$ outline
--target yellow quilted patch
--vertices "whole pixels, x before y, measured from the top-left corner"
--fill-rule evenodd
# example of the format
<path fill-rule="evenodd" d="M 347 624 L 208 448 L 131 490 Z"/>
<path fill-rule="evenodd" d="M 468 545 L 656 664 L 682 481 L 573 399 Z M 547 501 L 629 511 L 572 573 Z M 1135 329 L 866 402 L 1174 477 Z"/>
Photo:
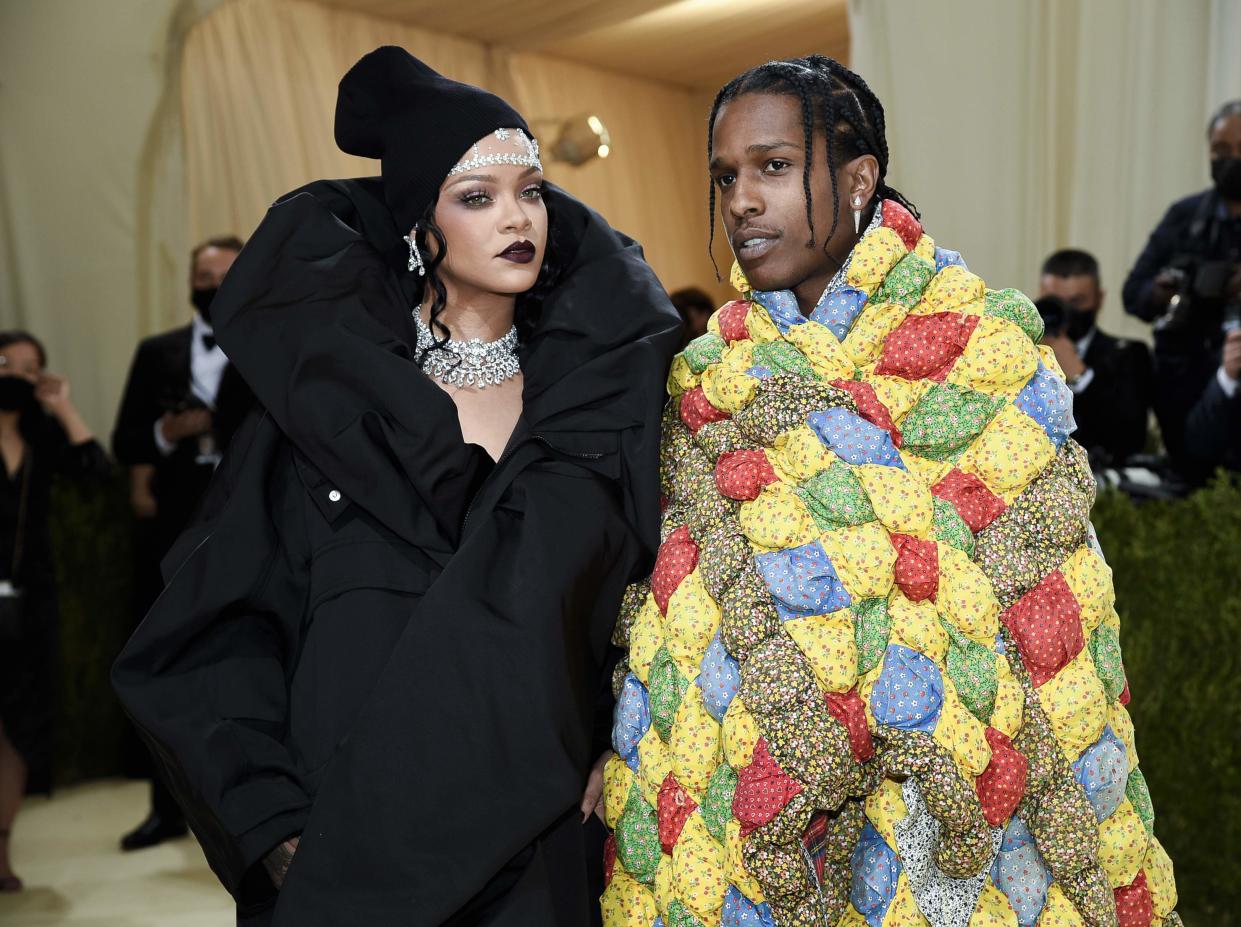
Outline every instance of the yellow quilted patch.
<path fill-rule="evenodd" d="M 869 294 L 873 293 L 890 269 L 904 257 L 908 251 L 898 233 L 889 228 L 882 227 L 863 237 L 853 250 L 846 278 L 848 284 Z"/>
<path fill-rule="evenodd" d="M 816 323 L 808 323 L 791 327 L 786 336 L 786 340 L 802 351 L 819 377 L 825 381 L 841 378 L 848 378 L 852 375 L 855 365 L 834 334 L 824 326 Z"/>
<path fill-rule="evenodd" d="M 882 927 L 929 927 L 929 923 L 923 916 L 918 908 L 907 878 L 906 872 L 902 871 L 899 875 L 895 894 L 882 920 Z"/>
<path fill-rule="evenodd" d="M 828 468 L 836 455 L 826 448 L 815 432 L 807 425 L 801 425 L 778 436 L 772 450 L 768 450 L 767 456 L 778 476 L 787 483 L 798 484 Z"/>
<path fill-rule="evenodd" d="M 677 900 L 677 888 L 672 857 L 667 854 L 662 854 L 657 867 L 654 884 L 654 896 L 656 905 L 661 915 L 667 920 L 671 907 L 672 902 Z"/>
<path fill-rule="evenodd" d="M 829 692 L 846 692 L 854 685 L 857 671 L 857 653 L 852 612 L 846 608 L 830 615 L 802 617 L 783 622 L 783 627 L 807 659 L 822 690 Z"/>
<path fill-rule="evenodd" d="M 953 467 L 950 461 L 936 461 L 916 455 L 904 450 L 899 451 L 902 461 L 911 474 L 920 482 L 927 486 L 932 486 L 939 482 Z"/>
<path fill-rule="evenodd" d="M 1037 927 L 1086 927 L 1074 904 L 1064 895 L 1059 885 L 1053 882 L 1049 887 L 1047 894 L 1046 902 L 1037 922 Z"/>
<path fill-rule="evenodd" d="M 738 514 L 738 522 L 743 532 L 750 541 L 768 550 L 775 550 L 799 546 L 813 541 L 819 534 L 818 526 L 802 501 L 789 486 L 782 483 L 773 483 L 765 487 L 755 499 L 740 503 Z"/>
<path fill-rule="evenodd" d="M 635 777 L 631 769 L 617 754 L 613 753 L 605 764 L 604 775 L 604 792 L 603 797 L 605 821 L 608 827 L 614 829 L 625 808 Z"/>
<path fill-rule="evenodd" d="M 1018 921 L 1015 913 L 1005 894 L 987 877 L 974 912 L 967 927 L 1018 927 Z"/>
<path fill-rule="evenodd" d="M 933 733 L 933 739 L 942 745 L 950 753 L 962 774 L 969 779 L 976 777 L 986 768 L 991 758 L 991 749 L 985 738 L 985 726 L 976 719 L 961 702 L 951 679 L 945 678 L 943 703 L 940 716 Z"/>
<path fill-rule="evenodd" d="M 691 683 L 678 707 L 672 731 L 671 744 L 673 759 L 673 771 L 678 781 L 700 802 L 721 759 L 720 726 L 706 709 L 700 687 Z"/>
<path fill-rule="evenodd" d="M 1130 772 L 1139 765 L 1139 757 L 1136 750 L 1134 729 L 1132 721 L 1125 707 L 1118 701 L 1113 701 L 1108 707 L 1107 723 L 1125 747 L 1128 761 L 1128 768 Z"/>
<path fill-rule="evenodd" d="M 1099 824 L 1099 861 L 1113 889 L 1129 884 L 1135 879 L 1147 856 L 1149 843 L 1148 834 L 1131 803 L 1125 797 L 1111 815 Z"/>
<path fill-rule="evenodd" d="M 935 248 L 934 241 L 927 234 L 922 234 L 919 238 L 914 249 L 914 253 L 928 262 L 933 265 L 935 264 Z"/>
<path fill-rule="evenodd" d="M 723 720 L 723 743 L 726 760 L 735 770 L 748 765 L 753 761 L 753 753 L 759 737 L 757 725 L 740 697 L 735 697 L 729 705 Z"/>
<path fill-rule="evenodd" d="M 649 927 L 658 915 L 654 896 L 646 887 L 630 877 L 621 866 L 616 866 L 611 881 L 600 899 L 604 927 Z"/>
<path fill-rule="evenodd" d="M 689 816 L 673 849 L 672 858 L 677 897 L 689 910 L 705 924 L 718 923 L 727 885 L 725 878 L 725 850 L 710 834 L 701 815 L 694 813 Z"/>
<path fill-rule="evenodd" d="M 935 605 L 928 600 L 913 603 L 899 589 L 894 589 L 889 599 L 888 609 L 891 620 L 891 643 L 898 643 L 918 651 L 943 667 L 949 646 L 949 638 L 940 621 Z"/>
<path fill-rule="evenodd" d="M 868 819 L 877 832 L 881 835 L 889 847 L 897 847 L 895 824 L 907 817 L 908 812 L 902 796 L 901 784 L 891 779 L 885 778 L 879 788 L 865 798 L 865 812 Z"/>
<path fill-rule="evenodd" d="M 878 359 L 886 337 L 899 326 L 909 314 L 906 307 L 897 303 L 867 303 L 854 321 L 842 345 L 844 351 L 856 367 L 865 367 Z"/>
<path fill-rule="evenodd" d="M 731 286 L 739 293 L 744 295 L 750 292 L 751 288 L 738 262 L 734 261 L 730 272 L 729 281 Z"/>
<path fill-rule="evenodd" d="M 1157 918 L 1166 918 L 1175 908 L 1178 899 L 1174 878 L 1173 863 L 1157 838 L 1151 837 L 1147 856 L 1143 867 L 1146 873 L 1148 887 L 1151 893 L 1154 911 Z"/>
<path fill-rule="evenodd" d="M 630 631 L 629 665 L 631 670 L 644 685 L 648 684 L 648 672 L 653 657 L 663 643 L 663 617 L 653 596 L 648 594 L 641 608 L 636 615 Z"/>
<path fill-rule="evenodd" d="M 1053 732 L 1070 761 L 1076 760 L 1084 750 L 1098 739 L 1107 721 L 1107 698 L 1088 651 L 1083 649 L 1068 665 L 1038 689 L 1038 697 L 1050 723 Z"/>
<path fill-rule="evenodd" d="M 898 426 L 908 412 L 918 403 L 934 384 L 928 380 L 911 381 L 901 377 L 873 374 L 873 365 L 864 372 L 862 379 L 874 389 L 876 396 L 888 410 L 893 421 Z"/>
<path fill-rule="evenodd" d="M 670 597 L 664 623 L 664 636 L 668 650 L 681 673 L 688 679 L 693 679 L 697 674 L 703 655 L 720 626 L 720 610 L 704 586 L 701 574 L 697 569 L 684 578 Z"/>
<path fill-rule="evenodd" d="M 744 408 L 752 401 L 758 382 L 745 372 L 752 366 L 753 343 L 747 340 L 732 343 L 724 349 L 721 362 L 710 366 L 702 374 L 701 383 L 705 397 L 715 408 L 734 414 Z"/>
<path fill-rule="evenodd" d="M 1010 404 L 1001 409 L 967 451 L 959 463 L 960 469 L 975 474 L 994 492 L 1007 502 L 1011 502 L 1053 458 L 1055 449 L 1041 427 L 1031 418 Z"/>
<path fill-rule="evenodd" d="M 909 472 L 896 467 L 867 464 L 855 467 L 853 471 L 867 493 L 877 518 L 891 532 L 925 536 L 933 527 L 933 500 L 929 488 Z"/>
<path fill-rule="evenodd" d="M 762 344 L 780 340 L 781 336 L 778 328 L 772 320 L 766 308 L 756 301 L 752 301 L 746 316 L 745 324 L 751 340 L 756 344 Z"/>
<path fill-rule="evenodd" d="M 670 396 L 675 398 L 692 389 L 700 383 L 700 376 L 692 371 L 684 354 L 677 354 L 671 365 L 667 382 L 667 389 Z"/>
<path fill-rule="evenodd" d="M 1008 320 L 994 316 L 983 316 L 979 320 L 966 348 L 949 374 L 946 382 L 996 396 L 1011 398 L 1017 395 L 1037 369 L 1038 355 L 1023 329 Z"/>
<path fill-rule="evenodd" d="M 997 692 L 990 725 L 1012 739 L 1016 737 L 1024 716 L 1024 692 L 1014 676 L 1006 658 L 998 655 L 996 661 L 997 679 Z"/>
<path fill-rule="evenodd" d="M 1060 568 L 1070 589 L 1081 606 L 1083 631 L 1086 638 L 1114 613 L 1113 605 L 1115 600 L 1112 582 L 1112 572 L 1103 559 L 1088 547 L 1082 546 Z"/>
<path fill-rule="evenodd" d="M 877 520 L 860 525 L 836 529 L 822 534 L 819 539 L 846 590 L 854 600 L 888 595 L 893 583 L 893 570 L 897 554 L 883 526 Z"/>
<path fill-rule="evenodd" d="M 1000 604 L 987 577 L 980 568 L 968 555 L 954 547 L 940 543 L 938 549 L 940 576 L 936 602 L 939 613 L 948 621 L 968 637 L 990 647 L 999 629 Z"/>
<path fill-rule="evenodd" d="M 978 312 L 977 306 L 985 297 L 985 285 L 981 278 L 958 265 L 949 265 L 935 275 L 926 287 L 921 300 L 912 312 L 919 315 L 947 312 Z"/>
<path fill-rule="evenodd" d="M 725 838 L 725 877 L 748 898 L 757 904 L 766 900 L 760 885 L 750 874 L 745 866 L 742 852 L 744 843 L 740 833 L 740 823 L 734 819 L 727 822 Z"/>
<path fill-rule="evenodd" d="M 670 749 L 662 740 L 653 725 L 640 740 L 638 746 L 639 768 L 637 779 L 643 796 L 652 807 L 657 807 L 659 790 L 672 768 L 673 757 Z"/>

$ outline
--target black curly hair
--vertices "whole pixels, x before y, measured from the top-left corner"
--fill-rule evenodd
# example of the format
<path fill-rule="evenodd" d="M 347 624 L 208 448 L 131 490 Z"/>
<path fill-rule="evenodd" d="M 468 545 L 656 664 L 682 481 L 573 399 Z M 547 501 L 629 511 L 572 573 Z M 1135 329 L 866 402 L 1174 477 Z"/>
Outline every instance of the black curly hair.
<path fill-rule="evenodd" d="M 813 133 L 817 129 L 828 134 L 827 161 L 833 196 L 833 223 L 824 243 L 836 232 L 839 219 L 839 195 L 836 172 L 841 161 L 869 154 L 877 159 L 879 170 L 876 198 L 897 200 L 916 217 L 920 215 L 915 206 L 885 181 L 889 158 L 882 104 L 859 75 L 830 57 L 816 54 L 803 57 L 772 61 L 750 69 L 731 80 L 717 93 L 710 112 L 708 128 L 708 163 L 713 155 L 712 135 L 720 107 L 744 94 L 757 93 L 794 96 L 800 100 L 806 152 L 813 152 Z M 811 235 L 808 248 L 816 244 L 810 181 L 811 158 L 807 157 L 803 172 L 807 221 Z M 709 183 L 709 253 L 714 237 L 716 196 L 715 183 Z"/>

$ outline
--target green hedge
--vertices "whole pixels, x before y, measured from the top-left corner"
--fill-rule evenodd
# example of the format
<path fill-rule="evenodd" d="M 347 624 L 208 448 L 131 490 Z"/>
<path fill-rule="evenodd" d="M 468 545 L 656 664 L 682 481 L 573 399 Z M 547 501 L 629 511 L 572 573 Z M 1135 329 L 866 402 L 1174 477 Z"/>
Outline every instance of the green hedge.
<path fill-rule="evenodd" d="M 1185 920 L 1189 927 L 1240 924 L 1241 890 L 1232 870 L 1236 847 L 1241 845 L 1241 702 L 1238 698 L 1238 664 L 1241 652 L 1241 490 L 1222 479 L 1185 501 L 1135 503 L 1115 491 L 1100 495 L 1093 517 L 1103 548 L 1114 573 L 1125 663 L 1133 699 L 1129 707 L 1136 726 L 1138 751 L 1156 808 L 1155 830 L 1174 861 Z M 118 773 L 124 720 L 108 685 L 108 669 L 130 629 L 131 536 L 124 480 L 118 476 L 105 492 L 69 485 L 56 488 L 54 534 L 60 570 L 63 650 L 57 780 L 62 783 Z"/>
<path fill-rule="evenodd" d="M 1189 927 L 1241 924 L 1241 889 L 1234 870 L 1238 843 L 1241 839 L 1241 706 L 1238 676 L 1241 651 L 1241 489 L 1223 479 L 1183 501 L 1134 503 L 1118 492 L 1103 493 L 1092 515 L 1104 552 L 1114 572 L 1124 660 L 1132 696 L 1129 709 L 1135 724 L 1139 757 L 1155 806 L 1155 832 L 1174 861 L 1183 918 Z"/>

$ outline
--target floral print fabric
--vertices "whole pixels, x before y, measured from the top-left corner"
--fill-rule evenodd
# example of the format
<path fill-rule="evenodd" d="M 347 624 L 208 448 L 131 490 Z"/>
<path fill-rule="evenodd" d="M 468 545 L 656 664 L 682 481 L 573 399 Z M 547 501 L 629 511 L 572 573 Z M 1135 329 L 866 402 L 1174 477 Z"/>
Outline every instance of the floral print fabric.
<path fill-rule="evenodd" d="M 1154 815 L 1135 747 L 1111 579 L 1088 525 L 1094 485 L 1073 433 L 1072 397 L 1052 356 L 1037 349 L 1042 324 L 1030 301 L 1015 290 L 988 290 L 955 252 L 936 246 L 906 209 L 886 200 L 845 266 L 807 317 L 790 293 L 754 293 L 735 267 L 732 278 L 744 298 L 726 304 L 672 365 L 663 439 L 664 540 L 651 579 L 629 593 L 615 638 L 628 652 L 618 672 L 613 757 L 605 771 L 604 808 L 610 829 L 603 911 L 607 927 L 819 927 L 1015 927 L 1179 925 L 1171 864 L 1155 837 Z"/>

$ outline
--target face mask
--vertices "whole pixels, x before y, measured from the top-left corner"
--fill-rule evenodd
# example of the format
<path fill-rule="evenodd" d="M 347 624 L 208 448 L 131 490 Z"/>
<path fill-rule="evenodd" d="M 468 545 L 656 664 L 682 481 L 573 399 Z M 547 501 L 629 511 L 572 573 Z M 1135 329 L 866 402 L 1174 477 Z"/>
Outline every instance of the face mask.
<path fill-rule="evenodd" d="M 1211 160 L 1211 173 L 1215 188 L 1224 199 L 1232 201 L 1241 201 L 1241 158 L 1217 158 Z"/>
<path fill-rule="evenodd" d="M 191 301 L 200 316 L 208 325 L 212 324 L 210 313 L 210 307 L 218 291 L 218 287 L 211 287 L 209 288 L 193 288 L 191 296 Z"/>
<path fill-rule="evenodd" d="M 34 384 L 23 377 L 7 375 L 0 377 L 0 409 L 7 411 L 16 411 L 24 409 L 34 402 Z"/>
<path fill-rule="evenodd" d="M 1095 324 L 1095 311 L 1069 310 L 1067 314 L 1065 333 L 1070 340 L 1077 341 L 1084 337 Z"/>

